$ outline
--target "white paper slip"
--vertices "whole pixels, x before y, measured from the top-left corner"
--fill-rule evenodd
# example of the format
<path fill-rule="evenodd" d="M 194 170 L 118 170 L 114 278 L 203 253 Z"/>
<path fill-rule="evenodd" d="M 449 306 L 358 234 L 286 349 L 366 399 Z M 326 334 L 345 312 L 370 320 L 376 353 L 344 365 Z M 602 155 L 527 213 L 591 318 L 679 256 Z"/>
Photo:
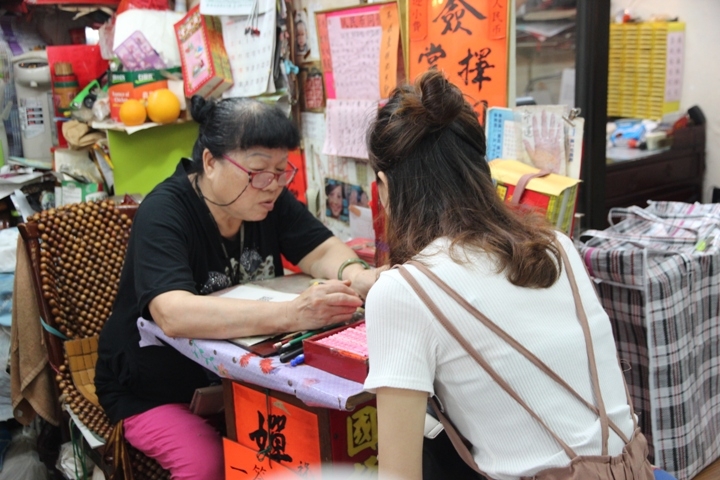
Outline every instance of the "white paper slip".
<path fill-rule="evenodd" d="M 264 301 L 275 302 L 290 301 L 298 297 L 298 294 L 288 293 L 253 285 L 239 285 L 219 295 L 222 298 L 230 298 L 248 300 Z M 276 335 L 260 335 L 258 336 L 253 336 L 228 339 L 230 342 L 240 346 L 247 347 L 260 343 Z"/>
<path fill-rule="evenodd" d="M 268 288 L 252 285 L 238 285 L 219 295 L 222 298 L 231 298 L 247 300 L 272 301 L 289 301 L 293 300 L 299 296 L 298 294 L 282 292 Z"/>
<path fill-rule="evenodd" d="M 230 339 L 228 341 L 239 346 L 246 347 L 250 347 L 257 344 L 261 343 L 273 337 L 270 335 L 260 335 L 262 336 L 241 337 Z"/>

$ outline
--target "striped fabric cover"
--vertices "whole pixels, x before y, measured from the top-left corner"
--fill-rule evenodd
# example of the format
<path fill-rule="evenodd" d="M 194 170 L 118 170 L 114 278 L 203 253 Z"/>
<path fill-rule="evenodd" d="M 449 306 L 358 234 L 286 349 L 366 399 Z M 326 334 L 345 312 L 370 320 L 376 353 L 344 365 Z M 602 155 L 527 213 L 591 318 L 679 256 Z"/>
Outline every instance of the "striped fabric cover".
<path fill-rule="evenodd" d="M 689 204 L 674 202 L 651 202 L 648 208 L 633 207 L 610 212 L 622 220 L 603 231 L 584 232 L 579 249 L 591 276 L 596 280 L 601 301 L 611 319 L 621 361 L 642 429 L 649 441 L 651 460 L 681 480 L 690 479 L 720 456 L 720 204 Z"/>

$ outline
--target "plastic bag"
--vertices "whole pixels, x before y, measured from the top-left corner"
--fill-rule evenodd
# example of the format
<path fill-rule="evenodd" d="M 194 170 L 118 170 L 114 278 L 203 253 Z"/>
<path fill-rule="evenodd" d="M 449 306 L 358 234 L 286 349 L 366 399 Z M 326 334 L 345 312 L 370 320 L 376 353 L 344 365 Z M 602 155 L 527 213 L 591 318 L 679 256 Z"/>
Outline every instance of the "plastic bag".
<path fill-rule="evenodd" d="M 34 421 L 31 425 L 22 427 L 13 431 L 12 440 L 5 456 L 2 471 L 0 474 L 0 480 L 46 480 L 50 478 L 46 467 L 41 461 L 37 450 L 38 428 L 38 423 Z"/>
<path fill-rule="evenodd" d="M 61 445 L 56 467 L 65 477 L 70 480 L 78 478 L 89 478 L 83 472 L 93 475 L 91 478 L 95 478 L 94 471 L 95 465 L 86 455 L 84 459 L 85 465 L 82 465 L 82 459 L 76 457 L 73 448 L 72 442 L 67 442 Z"/>

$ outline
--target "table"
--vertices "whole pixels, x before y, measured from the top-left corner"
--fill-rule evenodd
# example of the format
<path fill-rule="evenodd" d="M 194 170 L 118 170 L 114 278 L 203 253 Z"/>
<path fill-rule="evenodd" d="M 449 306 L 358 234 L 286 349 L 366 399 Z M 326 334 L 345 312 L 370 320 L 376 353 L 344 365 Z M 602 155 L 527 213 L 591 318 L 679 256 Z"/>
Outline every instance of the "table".
<path fill-rule="evenodd" d="M 306 365 L 293 366 L 281 363 L 277 357 L 262 358 L 226 341 L 179 338 L 170 338 L 153 322 L 140 318 L 138 322 L 142 346 L 166 344 L 223 378 L 223 391 L 226 416 L 227 438 L 223 438 L 225 457 L 225 479 L 230 480 L 269 478 L 278 473 L 284 478 L 290 472 L 305 478 L 321 478 L 343 465 L 353 470 L 353 478 L 375 478 L 377 470 L 377 421 L 374 395 L 363 391 L 363 385 Z M 296 292 L 307 287 L 307 276 L 292 276 L 256 283 L 283 291 Z"/>
<path fill-rule="evenodd" d="M 168 344 L 184 355 L 223 378 L 239 381 L 291 395 L 309 406 L 341 410 L 352 410 L 359 404 L 371 399 L 373 395 L 363 391 L 363 385 L 334 375 L 307 365 L 292 366 L 280 362 L 277 357 L 261 358 L 227 341 L 175 338 L 167 337 L 154 322 L 139 318 L 138 325 L 141 336 L 140 346 Z"/>

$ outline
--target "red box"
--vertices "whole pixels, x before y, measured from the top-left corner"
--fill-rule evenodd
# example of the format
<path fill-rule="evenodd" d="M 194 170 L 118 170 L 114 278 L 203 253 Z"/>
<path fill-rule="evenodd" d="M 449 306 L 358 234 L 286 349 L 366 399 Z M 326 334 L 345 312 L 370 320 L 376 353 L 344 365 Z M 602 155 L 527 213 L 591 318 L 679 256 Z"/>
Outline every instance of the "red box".
<path fill-rule="evenodd" d="M 315 336 L 309 339 L 303 341 L 304 363 L 333 374 L 363 384 L 368 373 L 369 366 L 368 357 L 357 353 L 333 347 L 318 343 L 319 340 L 349 329 L 364 325 L 365 321 L 360 321 L 349 325 L 343 326 Z"/>
<path fill-rule="evenodd" d="M 180 53 L 185 91 L 185 95 L 189 98 L 196 94 L 206 97 L 219 97 L 227 90 L 233 86 L 231 68 L 222 37 L 222 26 L 218 17 L 201 15 L 198 5 L 188 11 L 185 17 L 173 25 Z"/>

